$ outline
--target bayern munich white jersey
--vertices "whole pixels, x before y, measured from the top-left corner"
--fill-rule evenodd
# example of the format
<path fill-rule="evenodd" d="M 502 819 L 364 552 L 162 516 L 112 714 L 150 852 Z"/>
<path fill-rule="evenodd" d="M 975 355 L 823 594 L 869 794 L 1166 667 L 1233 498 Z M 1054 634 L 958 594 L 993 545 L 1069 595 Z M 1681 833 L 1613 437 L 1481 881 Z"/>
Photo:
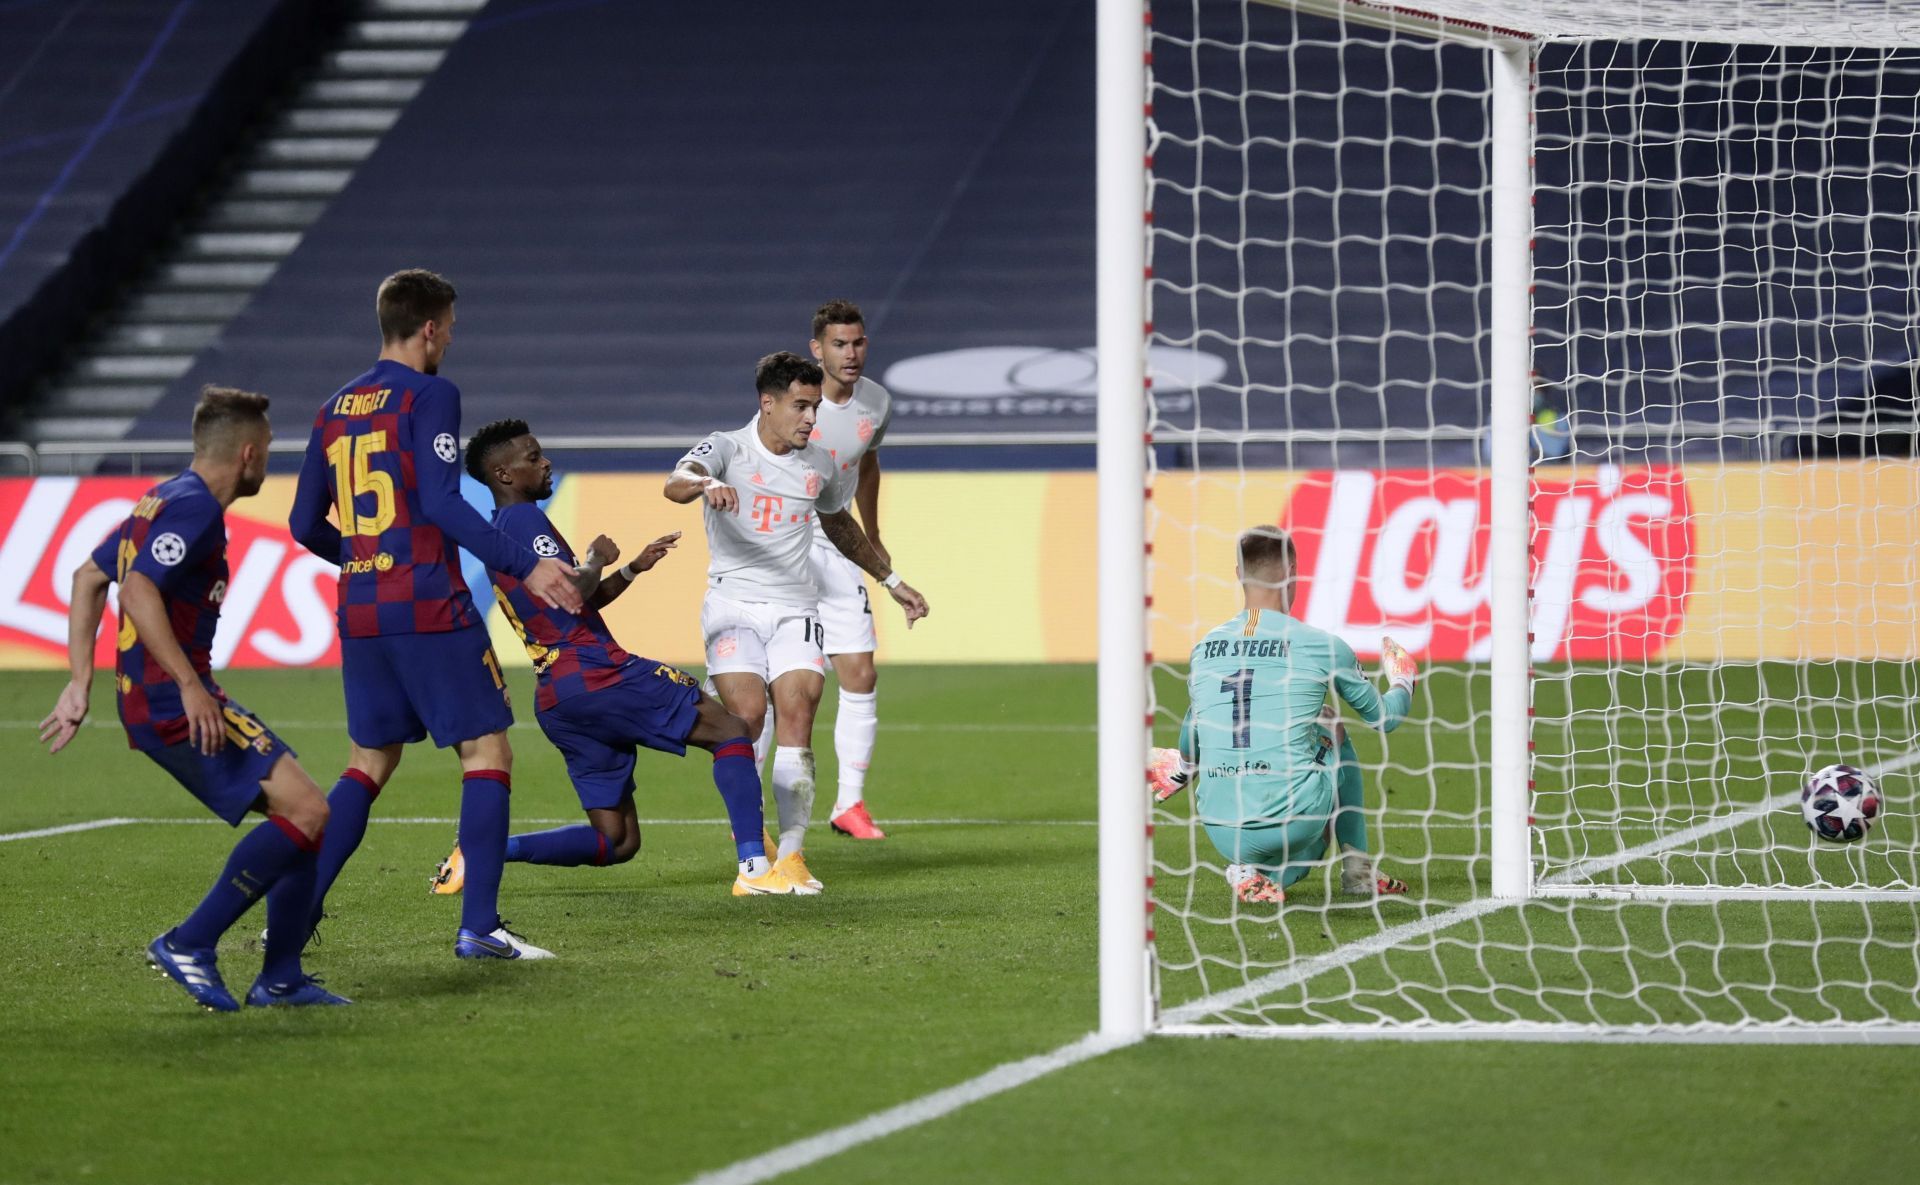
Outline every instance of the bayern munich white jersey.
<path fill-rule="evenodd" d="M 757 416 L 741 429 L 711 434 L 682 457 L 682 463 L 694 462 L 738 492 L 736 509 L 722 513 L 703 501 L 703 516 L 710 553 L 709 588 L 731 599 L 813 609 L 819 594 L 810 568 L 809 554 L 818 513 L 846 510 L 855 483 L 854 470 L 840 471 L 828 450 L 813 443 L 782 456 L 773 454 L 759 441 Z"/>
<path fill-rule="evenodd" d="M 827 450 L 838 472 L 849 478 L 849 492 L 857 485 L 859 463 L 865 454 L 879 447 L 890 424 L 891 414 L 891 396 L 882 385 L 863 376 L 856 381 L 851 396 L 844 405 L 823 397 L 810 442 Z M 816 541 L 826 543 L 825 536 L 816 523 L 814 533 Z"/>

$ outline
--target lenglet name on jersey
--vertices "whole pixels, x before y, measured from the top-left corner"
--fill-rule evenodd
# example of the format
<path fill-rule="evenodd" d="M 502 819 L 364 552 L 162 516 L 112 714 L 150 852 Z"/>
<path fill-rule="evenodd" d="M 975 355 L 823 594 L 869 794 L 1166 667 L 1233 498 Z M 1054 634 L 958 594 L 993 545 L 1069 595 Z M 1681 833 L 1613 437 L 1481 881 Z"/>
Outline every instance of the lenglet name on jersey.
<path fill-rule="evenodd" d="M 359 416 L 370 415 L 383 409 L 392 394 L 391 387 L 368 391 L 350 391 L 338 397 L 333 413 L 342 416 Z"/>
<path fill-rule="evenodd" d="M 1226 657 L 1267 658 L 1285 658 L 1289 652 L 1287 639 L 1263 638 L 1244 639 L 1206 641 L 1203 659 L 1212 659 Z"/>

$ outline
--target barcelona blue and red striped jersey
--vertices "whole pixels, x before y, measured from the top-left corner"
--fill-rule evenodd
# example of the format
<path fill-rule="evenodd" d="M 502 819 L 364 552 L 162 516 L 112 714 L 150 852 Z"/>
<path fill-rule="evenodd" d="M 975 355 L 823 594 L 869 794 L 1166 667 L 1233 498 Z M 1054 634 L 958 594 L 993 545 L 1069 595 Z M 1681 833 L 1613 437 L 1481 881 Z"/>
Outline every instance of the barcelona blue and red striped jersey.
<path fill-rule="evenodd" d="M 340 566 L 338 620 L 342 637 L 368 637 L 449 631 L 480 624 L 453 544 L 468 548 L 489 567 L 525 577 L 538 562 L 530 550 L 509 541 L 464 500 L 460 492 L 459 391 L 451 382 L 384 359 L 327 400 L 315 419 L 290 518 L 291 533 L 316 554 Z M 331 508 L 337 526 L 326 521 Z"/>
<path fill-rule="evenodd" d="M 503 610 L 524 644 L 537 673 L 536 710 L 546 710 L 566 698 L 618 683 L 631 657 L 616 643 L 598 611 L 588 608 L 578 615 L 545 606 L 527 591 L 519 578 L 497 571 L 489 571 Z M 557 557 L 572 567 L 577 564 L 569 545 L 536 503 L 521 503 L 496 509 L 493 523 L 507 535 L 541 557 Z"/>
<path fill-rule="evenodd" d="M 209 692 L 224 703 L 226 697 L 211 677 L 213 642 L 229 578 L 224 510 L 198 474 L 190 469 L 152 488 L 137 502 L 128 518 L 93 551 L 91 560 L 119 584 L 135 571 L 147 577 L 160 590 L 174 637 Z M 123 612 L 117 642 L 116 683 L 119 712 L 132 749 L 151 751 L 189 740 L 189 724 L 182 710 L 180 687 L 147 650 L 130 619 Z"/>

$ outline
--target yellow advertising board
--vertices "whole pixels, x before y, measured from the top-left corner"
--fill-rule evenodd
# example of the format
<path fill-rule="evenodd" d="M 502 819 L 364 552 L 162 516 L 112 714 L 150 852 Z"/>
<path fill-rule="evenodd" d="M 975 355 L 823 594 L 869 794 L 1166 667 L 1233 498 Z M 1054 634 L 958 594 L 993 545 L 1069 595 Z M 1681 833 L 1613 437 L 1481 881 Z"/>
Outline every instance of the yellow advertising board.
<path fill-rule="evenodd" d="M 1920 462 L 1866 461 L 1663 468 L 1557 467 L 1536 470 L 1532 509 L 1535 660 L 1916 659 L 1920 644 Z M 1159 472 L 1150 495 L 1150 649 L 1177 663 L 1198 635 L 1239 610 L 1233 539 L 1249 525 L 1284 523 L 1299 544 L 1302 576 L 1295 614 L 1345 636 L 1365 655 L 1386 630 L 1433 662 L 1481 659 L 1490 625 L 1485 566 L 1488 525 L 1487 479 L 1481 471 L 1213 471 Z M 903 473 L 885 477 L 883 534 L 901 573 L 930 599 L 933 614 L 910 631 L 888 596 L 871 589 L 882 663 L 1089 662 L 1096 656 L 1096 476 L 1089 472 Z M 66 603 L 71 572 L 151 482 L 122 477 L 0 480 L 0 667 L 56 667 L 64 663 Z M 668 504 L 659 474 L 582 474 L 563 480 L 548 514 L 578 550 L 604 532 L 631 555 L 653 537 L 681 530 L 681 546 L 605 613 L 616 638 L 630 651 L 678 664 L 699 665 L 706 554 L 700 507 Z M 338 663 L 332 627 L 333 569 L 288 538 L 284 518 L 292 483 L 280 478 L 228 512 L 231 578 L 215 655 L 216 666 L 302 666 Z M 524 664 L 526 656 L 497 611 L 492 622 L 502 660 Z"/>

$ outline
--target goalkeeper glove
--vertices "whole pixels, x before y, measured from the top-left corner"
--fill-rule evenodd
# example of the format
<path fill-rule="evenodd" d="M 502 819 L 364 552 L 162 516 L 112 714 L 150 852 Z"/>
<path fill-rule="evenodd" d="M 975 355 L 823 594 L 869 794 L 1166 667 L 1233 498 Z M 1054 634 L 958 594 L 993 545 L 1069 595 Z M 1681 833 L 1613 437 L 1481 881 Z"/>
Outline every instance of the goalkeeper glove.
<path fill-rule="evenodd" d="M 1381 653 L 1382 672 L 1388 680 L 1391 688 L 1405 687 L 1410 695 L 1415 688 L 1419 671 L 1416 662 L 1408 652 L 1391 638 L 1383 638 Z"/>
<path fill-rule="evenodd" d="M 1176 748 L 1151 748 L 1146 773 L 1147 786 L 1152 790 L 1156 801 L 1165 801 L 1184 789 L 1191 779 L 1196 767 L 1185 760 Z"/>

